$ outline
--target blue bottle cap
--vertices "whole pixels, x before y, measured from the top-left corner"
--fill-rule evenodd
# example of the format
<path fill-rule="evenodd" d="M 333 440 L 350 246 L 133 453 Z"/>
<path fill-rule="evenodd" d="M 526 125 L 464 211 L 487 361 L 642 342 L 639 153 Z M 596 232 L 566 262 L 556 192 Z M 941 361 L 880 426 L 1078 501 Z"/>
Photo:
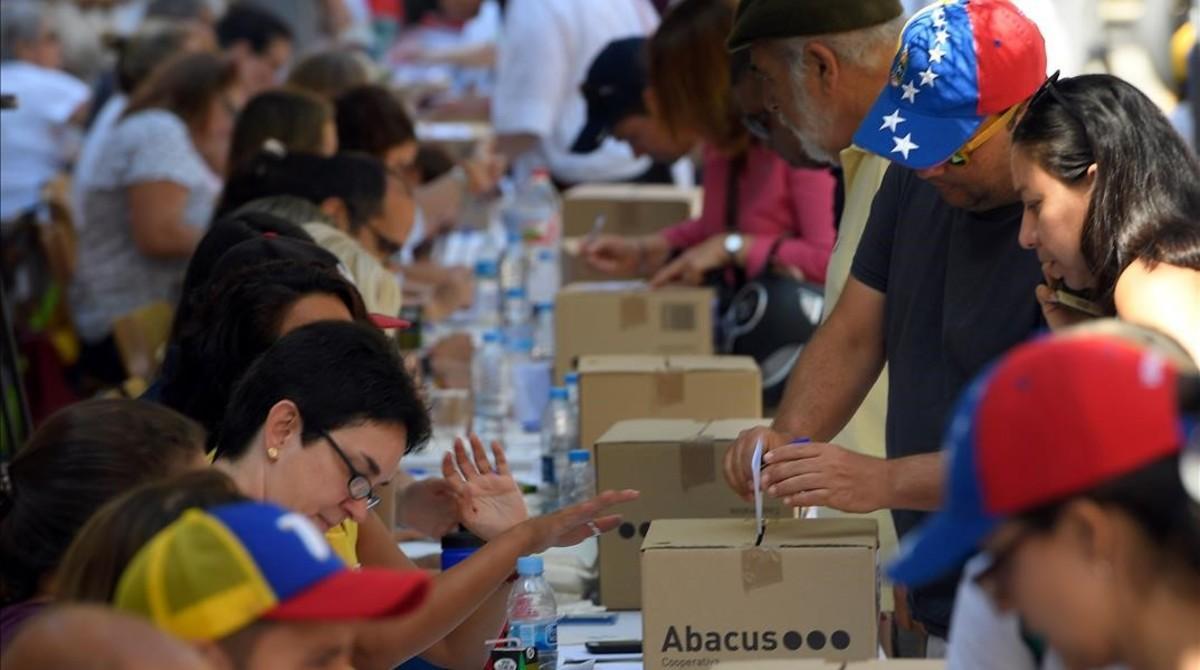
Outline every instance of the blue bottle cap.
<path fill-rule="evenodd" d="M 475 274 L 479 277 L 491 278 L 496 276 L 498 272 L 496 262 L 492 260 L 478 260 L 475 266 Z"/>
<path fill-rule="evenodd" d="M 524 298 L 526 294 L 525 289 L 520 287 L 513 287 L 505 290 L 505 296 L 508 298 Z"/>
<path fill-rule="evenodd" d="M 578 384 L 579 380 L 579 373 L 576 371 L 572 371 L 565 374 L 565 383 L 568 385 L 574 385 Z"/>
<path fill-rule="evenodd" d="M 501 341 L 501 333 L 497 330 L 488 330 L 483 333 L 483 343 L 496 343 Z"/>
<path fill-rule="evenodd" d="M 590 453 L 586 450 L 578 449 L 580 450 L 571 450 L 568 454 L 568 461 L 571 463 L 586 463 L 590 461 Z"/>
<path fill-rule="evenodd" d="M 552 387 L 550 391 L 550 396 L 551 400 L 567 400 L 569 397 L 567 389 L 564 387 Z"/>
<path fill-rule="evenodd" d="M 543 574 L 544 570 L 543 559 L 539 556 L 525 556 L 519 558 L 517 562 L 517 571 L 520 576 L 538 576 Z"/>

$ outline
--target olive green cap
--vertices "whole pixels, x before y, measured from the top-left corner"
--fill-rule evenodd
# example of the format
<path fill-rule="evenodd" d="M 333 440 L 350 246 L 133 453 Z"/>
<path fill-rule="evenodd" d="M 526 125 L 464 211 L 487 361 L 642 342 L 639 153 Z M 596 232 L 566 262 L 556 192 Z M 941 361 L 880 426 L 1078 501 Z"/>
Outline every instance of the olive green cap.
<path fill-rule="evenodd" d="M 846 32 L 885 23 L 902 15 L 903 9 L 899 0 L 741 0 L 736 12 L 734 25 L 727 42 L 728 50 L 734 51 L 749 47 L 753 42 L 764 39 L 796 37 Z"/>

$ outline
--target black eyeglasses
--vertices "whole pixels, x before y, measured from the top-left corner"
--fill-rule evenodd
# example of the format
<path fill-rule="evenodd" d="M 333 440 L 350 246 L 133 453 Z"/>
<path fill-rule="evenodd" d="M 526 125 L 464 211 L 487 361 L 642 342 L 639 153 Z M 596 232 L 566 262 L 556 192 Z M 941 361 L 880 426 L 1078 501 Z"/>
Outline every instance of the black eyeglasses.
<path fill-rule="evenodd" d="M 395 255 L 403 249 L 403 243 L 399 243 L 384 235 L 374 224 L 368 222 L 364 225 L 372 234 L 380 251 L 382 252 L 384 256 L 390 257 Z"/>
<path fill-rule="evenodd" d="M 357 501 L 366 499 L 368 511 L 377 506 L 382 500 L 373 492 L 373 486 L 368 478 L 356 469 L 346 454 L 333 438 L 327 433 L 321 431 L 316 433 L 329 444 L 345 464 L 350 474 L 347 486 L 350 498 Z"/>
<path fill-rule="evenodd" d="M 1010 131 L 1017 126 L 1025 115 L 1046 99 L 1047 95 L 1060 105 L 1067 114 L 1079 125 L 1089 149 L 1089 153 L 1093 152 L 1087 125 L 1083 117 L 1075 110 L 1062 93 L 1057 90 L 1057 83 L 1060 79 L 1061 71 L 1056 71 L 1045 80 L 1024 106 L 1024 113 L 1014 116 L 1009 122 Z"/>
<path fill-rule="evenodd" d="M 741 117 L 743 125 L 752 136 L 760 140 L 767 141 L 770 137 L 769 119 L 767 111 L 755 114 L 745 114 Z"/>

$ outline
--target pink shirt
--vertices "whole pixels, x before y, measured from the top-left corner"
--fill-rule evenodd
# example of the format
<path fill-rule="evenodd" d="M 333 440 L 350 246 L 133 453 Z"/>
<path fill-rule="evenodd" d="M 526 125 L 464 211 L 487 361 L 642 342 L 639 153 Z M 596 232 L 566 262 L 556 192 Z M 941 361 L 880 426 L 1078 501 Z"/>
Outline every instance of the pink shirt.
<path fill-rule="evenodd" d="M 834 214 L 835 180 L 827 169 L 794 169 L 765 147 L 755 141 L 748 150 L 738 188 L 737 230 L 748 238 L 746 275 L 753 278 L 764 270 L 771 247 L 777 239 L 783 238 L 775 256 L 779 261 L 802 271 L 808 281 L 824 284 L 827 266 L 835 241 Z M 704 155 L 703 179 L 704 197 L 701 216 L 666 229 L 663 233 L 671 247 L 677 249 L 691 247 L 726 231 L 726 205 L 728 176 L 732 160 L 714 149 L 706 148 Z"/>

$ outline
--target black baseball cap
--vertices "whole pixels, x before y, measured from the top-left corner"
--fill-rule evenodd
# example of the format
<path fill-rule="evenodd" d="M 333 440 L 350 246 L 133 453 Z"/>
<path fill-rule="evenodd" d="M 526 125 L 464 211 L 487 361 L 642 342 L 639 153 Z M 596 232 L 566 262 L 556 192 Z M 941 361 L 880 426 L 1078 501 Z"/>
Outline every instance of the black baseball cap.
<path fill-rule="evenodd" d="M 628 116 L 646 112 L 642 93 L 648 84 L 648 67 L 646 53 L 646 38 L 641 36 L 621 39 L 609 43 L 597 56 L 591 64 L 581 90 L 587 104 L 587 121 L 571 149 L 572 153 L 590 153 L 598 149 L 616 124 Z"/>

